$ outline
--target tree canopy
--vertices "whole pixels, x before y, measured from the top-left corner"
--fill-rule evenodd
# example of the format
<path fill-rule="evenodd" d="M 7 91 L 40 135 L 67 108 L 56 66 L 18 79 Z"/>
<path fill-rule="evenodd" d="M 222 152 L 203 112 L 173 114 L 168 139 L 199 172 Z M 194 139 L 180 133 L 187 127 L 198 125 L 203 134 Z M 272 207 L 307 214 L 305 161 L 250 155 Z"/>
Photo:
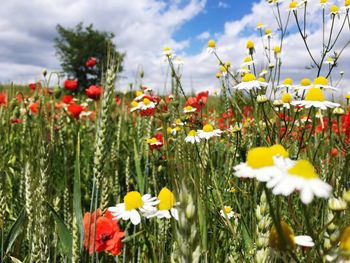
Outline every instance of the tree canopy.
<path fill-rule="evenodd" d="M 86 27 L 85 28 L 81 22 L 72 29 L 57 25 L 57 31 L 59 35 L 55 40 L 56 55 L 58 56 L 61 61 L 61 67 L 70 77 L 78 80 L 79 89 L 83 90 L 92 85 L 100 84 L 102 71 L 107 61 L 107 56 L 113 56 L 119 64 L 119 71 L 121 71 L 123 59 L 125 54 L 117 51 L 116 46 L 113 42 L 114 34 L 110 32 L 99 31 L 93 28 L 92 24 Z M 91 66 L 88 62 L 90 58 L 94 58 L 97 62 L 96 65 Z"/>

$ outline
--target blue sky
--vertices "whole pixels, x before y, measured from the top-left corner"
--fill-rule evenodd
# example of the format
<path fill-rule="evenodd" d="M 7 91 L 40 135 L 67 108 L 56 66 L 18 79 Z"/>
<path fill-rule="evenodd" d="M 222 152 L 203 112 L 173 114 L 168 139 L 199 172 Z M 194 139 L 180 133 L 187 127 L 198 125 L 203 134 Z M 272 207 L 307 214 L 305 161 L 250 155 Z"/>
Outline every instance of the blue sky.
<path fill-rule="evenodd" d="M 222 34 L 224 30 L 224 24 L 229 21 L 240 20 L 244 15 L 248 14 L 251 10 L 253 3 L 259 1 L 247 0 L 208 0 L 206 3 L 205 9 L 203 10 L 196 16 L 175 32 L 173 36 L 176 41 L 182 41 L 190 38 L 190 45 L 184 50 L 188 55 L 192 55 L 199 52 L 207 42 L 207 39 L 201 39 L 195 38 L 199 35 L 204 32 L 209 32 L 211 38 L 218 34 Z"/>

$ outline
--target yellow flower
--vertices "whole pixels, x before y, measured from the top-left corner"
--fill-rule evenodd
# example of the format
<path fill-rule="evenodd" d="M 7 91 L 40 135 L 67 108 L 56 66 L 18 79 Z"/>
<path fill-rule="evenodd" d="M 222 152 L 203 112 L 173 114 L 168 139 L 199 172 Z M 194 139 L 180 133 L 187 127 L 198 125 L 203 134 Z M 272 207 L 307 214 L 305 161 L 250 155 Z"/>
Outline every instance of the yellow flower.
<path fill-rule="evenodd" d="M 215 48 L 216 46 L 216 45 L 215 41 L 211 39 L 211 40 L 208 41 L 208 48 Z"/>
<path fill-rule="evenodd" d="M 274 52 L 275 54 L 279 54 L 281 51 L 280 46 L 275 46 L 274 48 Z"/>
<path fill-rule="evenodd" d="M 291 94 L 287 93 L 285 93 L 284 95 L 283 93 L 282 99 L 283 103 L 290 103 L 292 101 L 292 97 Z"/>
<path fill-rule="evenodd" d="M 158 198 L 160 201 L 158 205 L 158 209 L 161 210 L 169 210 L 173 207 L 176 202 L 176 200 L 173 193 L 166 187 L 163 187 L 158 196 Z"/>
<path fill-rule="evenodd" d="M 337 5 L 333 5 L 332 7 L 331 5 L 330 12 L 331 14 L 335 15 L 339 13 L 339 9 Z"/>
<path fill-rule="evenodd" d="M 247 49 L 254 49 L 254 42 L 252 40 L 248 40 L 247 44 L 246 45 Z"/>

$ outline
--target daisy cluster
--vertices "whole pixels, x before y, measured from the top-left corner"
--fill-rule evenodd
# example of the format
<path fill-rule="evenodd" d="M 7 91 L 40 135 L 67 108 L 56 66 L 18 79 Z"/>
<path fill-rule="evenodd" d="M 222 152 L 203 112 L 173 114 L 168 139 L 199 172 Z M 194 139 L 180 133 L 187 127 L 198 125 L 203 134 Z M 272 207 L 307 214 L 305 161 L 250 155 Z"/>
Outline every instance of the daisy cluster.
<path fill-rule="evenodd" d="M 160 218 L 167 218 L 167 219 L 172 217 L 178 220 L 178 211 L 176 207 L 180 203 L 177 203 L 174 195 L 168 188 L 164 187 L 159 193 L 158 197 L 153 197 L 149 194 L 142 195 L 137 191 L 132 191 L 127 193 L 124 197 L 124 202 L 118 204 L 114 207 L 109 207 L 108 210 L 112 215 L 114 219 L 130 220 L 132 224 L 137 225 L 141 223 L 141 215 L 147 218 L 157 217 Z"/>
<path fill-rule="evenodd" d="M 308 204 L 312 202 L 314 196 L 322 198 L 327 198 L 331 195 L 332 188 L 329 184 L 321 180 L 310 162 L 306 160 L 301 160 L 295 161 L 290 159 L 288 153 L 284 147 L 278 144 L 270 147 L 257 147 L 248 151 L 246 162 L 238 164 L 234 168 L 234 175 L 240 178 L 254 178 L 261 182 L 264 182 L 268 188 L 272 189 L 273 194 L 288 196 L 295 191 L 299 193 L 301 200 L 304 204 Z"/>

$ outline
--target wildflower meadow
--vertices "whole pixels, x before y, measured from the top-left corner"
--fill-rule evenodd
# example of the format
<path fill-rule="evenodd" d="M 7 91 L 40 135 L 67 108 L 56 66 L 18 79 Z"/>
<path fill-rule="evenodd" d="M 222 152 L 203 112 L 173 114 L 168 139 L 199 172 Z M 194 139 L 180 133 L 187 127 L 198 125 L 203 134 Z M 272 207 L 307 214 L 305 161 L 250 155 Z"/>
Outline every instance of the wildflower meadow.
<path fill-rule="evenodd" d="M 287 9 L 281 7 L 281 0 L 266 1 L 279 30 L 272 32 L 263 22 L 256 25 L 255 33 L 262 41 L 247 41 L 244 61 L 227 61 L 220 55 L 220 46 L 213 38 L 207 42 L 208 57 L 216 57 L 218 71 L 211 74 L 217 79 L 218 92 L 203 90 L 189 94 L 181 79 L 185 66 L 170 46 L 158 51 L 170 73 L 171 93 L 163 94 L 143 81 L 144 73 L 138 72 L 134 87 L 126 92 L 117 85 L 121 66 L 111 53 L 105 62 L 90 56 L 83 67 L 92 68 L 103 62 L 101 82 L 78 92 L 78 81 L 58 72 L 44 71 L 40 81 L 23 86 L 11 84 L 0 86 L 0 262 L 258 262 L 350 262 L 350 93 L 343 93 L 338 85 L 344 73 L 334 74 L 344 50 L 349 49 L 350 35 L 349 0 L 342 1 L 342 7 L 324 0 L 290 2 Z M 312 66 L 310 70 L 298 72 L 298 78 L 284 78 L 283 44 L 292 24 L 297 31 Z M 323 35 L 317 51 L 309 48 L 307 11 L 310 7 L 319 9 L 319 19 L 323 21 Z M 261 46 L 264 60 L 256 60 L 256 46 Z"/>

